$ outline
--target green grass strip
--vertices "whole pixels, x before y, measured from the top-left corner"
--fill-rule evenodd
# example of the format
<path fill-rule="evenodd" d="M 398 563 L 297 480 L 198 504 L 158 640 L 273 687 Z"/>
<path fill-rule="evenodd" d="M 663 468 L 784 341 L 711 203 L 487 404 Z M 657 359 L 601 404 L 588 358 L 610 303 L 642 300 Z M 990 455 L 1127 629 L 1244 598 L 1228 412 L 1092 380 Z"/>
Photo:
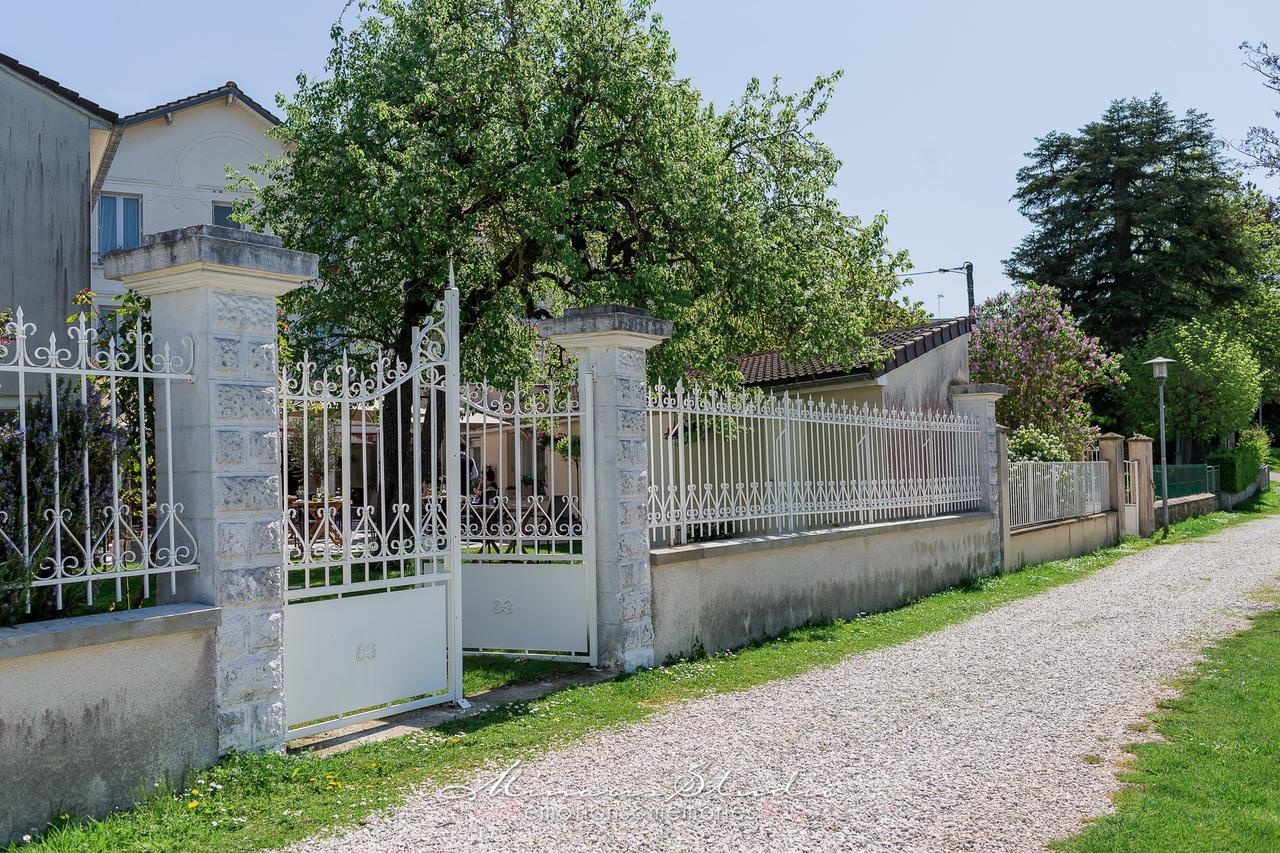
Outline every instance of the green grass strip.
<path fill-rule="evenodd" d="M 353 825 L 375 811 L 399 804 L 417 787 L 457 782 L 488 763 L 505 763 L 573 743 L 604 728 L 642 721 L 674 703 L 713 694 L 736 691 L 837 663 L 851 655 L 905 642 L 1007 604 L 1080 579 L 1128 555 L 1164 544 L 1159 540 L 1131 539 L 1083 557 L 1047 563 L 932 595 L 897 610 L 797 630 L 737 651 L 669 665 L 593 685 L 566 689 L 532 702 L 505 706 L 487 713 L 395 739 L 363 745 L 341 755 L 232 755 L 215 767 L 195 775 L 190 787 L 179 792 L 157 791 L 133 809 L 96 822 L 56 824 L 34 843 L 47 850 L 248 850 L 285 845 L 316 833 Z M 1280 511 L 1280 490 L 1273 490 L 1232 512 L 1220 512 L 1174 525 L 1168 543 L 1174 544 L 1218 532 L 1226 527 Z"/>
<path fill-rule="evenodd" d="M 1270 610 L 1254 617 L 1250 628 L 1207 650 L 1205 660 L 1179 685 L 1184 693 L 1155 715 L 1155 729 L 1167 740 L 1130 746 L 1136 759 L 1120 779 L 1131 784 L 1116 795 L 1117 812 L 1103 817 L 1080 834 L 1054 846 L 1067 851 L 1255 851 L 1280 849 L 1280 611 Z"/>

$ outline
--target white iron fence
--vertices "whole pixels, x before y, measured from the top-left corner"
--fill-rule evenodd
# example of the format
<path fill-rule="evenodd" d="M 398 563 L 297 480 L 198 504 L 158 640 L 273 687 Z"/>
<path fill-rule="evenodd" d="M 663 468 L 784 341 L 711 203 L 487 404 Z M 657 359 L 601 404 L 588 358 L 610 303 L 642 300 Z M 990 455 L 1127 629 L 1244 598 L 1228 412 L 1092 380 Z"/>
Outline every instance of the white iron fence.
<path fill-rule="evenodd" d="M 1010 478 L 1009 482 L 1011 515 L 1010 527 L 1015 528 L 1088 515 L 1109 510 L 1111 505 L 1107 462 L 1016 462 L 1010 464 Z"/>
<path fill-rule="evenodd" d="M 978 508 L 982 495 L 979 426 L 975 420 L 961 415 L 884 410 L 745 391 L 704 390 L 677 384 L 674 388 L 656 387 L 649 390 L 649 474 L 648 521 L 654 544 L 675 544 L 697 539 L 928 516 Z"/>
<path fill-rule="evenodd" d="M 93 611 L 112 601 L 131 607 L 153 602 L 155 575 L 168 575 L 170 592 L 176 592 L 176 573 L 196 568 L 197 545 L 182 521 L 183 506 L 173 499 L 173 435 L 169 427 L 172 384 L 190 379 L 191 352 L 153 351 L 145 319 L 139 316 L 131 328 L 102 333 L 82 314 L 67 326 L 66 338 L 40 337 L 18 308 L 0 335 L 0 582 L 0 624 L 20 613 L 32 618 Z"/>

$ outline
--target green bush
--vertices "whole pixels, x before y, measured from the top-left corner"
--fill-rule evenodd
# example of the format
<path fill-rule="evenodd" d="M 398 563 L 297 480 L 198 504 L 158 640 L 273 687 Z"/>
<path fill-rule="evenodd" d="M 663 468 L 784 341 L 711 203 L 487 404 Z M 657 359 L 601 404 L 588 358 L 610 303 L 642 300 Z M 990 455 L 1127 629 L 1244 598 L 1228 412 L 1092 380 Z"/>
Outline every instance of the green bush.
<path fill-rule="evenodd" d="M 1243 491 L 1256 480 L 1265 456 L 1260 450 L 1256 443 L 1238 445 L 1232 450 L 1217 451 L 1208 455 L 1207 463 L 1219 466 L 1219 488 L 1224 491 L 1235 493 Z"/>
<path fill-rule="evenodd" d="M 1035 461 L 1063 462 L 1070 461 L 1069 453 L 1063 441 L 1043 430 L 1029 426 L 1023 426 L 1010 433 L 1008 444 L 1008 454 L 1010 462 Z"/>
<path fill-rule="evenodd" d="M 1237 446 L 1250 445 L 1257 448 L 1264 462 L 1269 456 L 1273 440 L 1271 434 L 1264 428 L 1260 426 L 1251 426 L 1241 430 Z"/>

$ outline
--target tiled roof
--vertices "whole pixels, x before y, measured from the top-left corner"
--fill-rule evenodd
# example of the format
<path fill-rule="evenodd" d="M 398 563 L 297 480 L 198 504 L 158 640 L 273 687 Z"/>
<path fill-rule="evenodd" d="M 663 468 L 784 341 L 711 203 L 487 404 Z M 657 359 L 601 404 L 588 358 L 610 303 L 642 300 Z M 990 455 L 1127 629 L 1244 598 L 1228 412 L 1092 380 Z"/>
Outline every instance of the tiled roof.
<path fill-rule="evenodd" d="M 738 357 L 736 361 L 743 375 L 743 384 L 750 386 L 767 386 L 842 376 L 879 376 L 903 365 L 947 342 L 969 333 L 971 325 L 970 317 L 934 320 L 924 325 L 889 330 L 876 336 L 887 353 L 879 365 L 868 362 L 850 367 L 829 364 L 813 359 L 790 362 L 784 360 L 778 351 L 769 351 Z"/>
<path fill-rule="evenodd" d="M 34 69 L 19 62 L 16 58 L 0 53 L 0 65 L 8 68 L 111 124 L 115 124 L 119 118 L 118 114 L 104 108 L 98 104 L 63 86 L 57 81 L 43 75 Z"/>
<path fill-rule="evenodd" d="M 161 104 L 145 110 L 125 116 L 121 120 L 121 124 L 130 125 L 149 120 L 173 112 L 222 98 L 229 94 L 233 95 L 273 125 L 281 124 L 280 119 L 260 104 L 251 98 L 233 81 L 228 81 L 224 84 L 206 91 Z"/>

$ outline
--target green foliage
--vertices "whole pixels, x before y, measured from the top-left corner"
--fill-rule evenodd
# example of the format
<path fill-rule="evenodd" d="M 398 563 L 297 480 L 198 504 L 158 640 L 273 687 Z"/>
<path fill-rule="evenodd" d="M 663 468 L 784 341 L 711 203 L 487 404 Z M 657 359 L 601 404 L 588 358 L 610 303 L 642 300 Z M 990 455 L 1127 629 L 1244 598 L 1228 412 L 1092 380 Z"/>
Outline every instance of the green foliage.
<path fill-rule="evenodd" d="M 1092 411 L 1085 397 L 1088 391 L 1124 381 L 1117 357 L 1103 349 L 1097 339 L 1084 332 L 1070 310 L 1063 306 L 1054 287 L 1031 285 L 1012 292 L 1004 292 L 978 306 L 970 346 L 970 368 L 973 381 L 1007 384 L 1009 391 L 997 404 L 997 416 L 1002 424 L 1015 429 L 1031 426 L 1054 438 L 1071 458 L 1082 459 L 1087 449 L 1096 444 L 1099 429 L 1093 424 Z"/>
<path fill-rule="evenodd" d="M 1257 449 L 1261 459 L 1265 462 L 1269 457 L 1273 440 L 1271 433 L 1263 427 L 1255 425 L 1251 425 L 1241 430 L 1237 442 L 1237 446 L 1251 445 Z"/>
<path fill-rule="evenodd" d="M 1071 461 L 1071 455 L 1061 440 L 1055 436 L 1033 426 L 1025 426 L 1014 430 L 1010 433 L 1008 441 L 1008 454 L 1010 462 L 1031 461 L 1039 461 L 1060 462 Z"/>
<path fill-rule="evenodd" d="M 1249 240 L 1232 202 L 1239 186 L 1216 142 L 1212 121 L 1202 113 L 1190 111 L 1178 119 L 1158 93 L 1149 99 L 1115 100 L 1099 120 L 1088 124 L 1076 134 L 1052 132 L 1041 139 L 1018 174 L 1019 187 L 1014 197 L 1034 228 L 1004 264 L 1014 280 L 1053 282 L 1087 329 L 1114 350 L 1132 346 L 1153 328 L 1167 320 L 1182 321 L 1242 297 L 1252 276 Z"/>
<path fill-rule="evenodd" d="M 1212 316 L 1212 323 L 1226 329 L 1249 346 L 1260 364 L 1263 400 L 1268 403 L 1280 402 L 1280 206 L 1253 187 L 1246 187 L 1238 196 L 1236 214 L 1247 236 L 1254 274 L 1245 281 L 1246 292 L 1241 298 L 1223 305 Z"/>
<path fill-rule="evenodd" d="M 319 254 L 321 279 L 289 296 L 291 343 L 322 358 L 350 339 L 377 342 L 402 354 L 445 287 L 450 255 L 456 263 L 462 305 L 464 372 L 504 381 L 539 369 L 536 333 L 524 319 L 576 305 L 622 302 L 675 321 L 675 337 L 653 354 L 652 371 L 668 379 L 696 370 L 726 379 L 733 370 L 730 355 L 779 346 L 790 356 L 850 364 L 879 353 L 871 333 L 900 308 L 891 302 L 907 257 L 889 250 L 882 215 L 865 224 L 841 212 L 831 193 L 840 162 L 812 130 L 827 109 L 838 74 L 822 77 L 798 95 L 752 80 L 742 97 L 717 110 L 675 72 L 675 50 L 648 0 L 383 0 L 363 3 L 360 23 L 335 29 L 325 77 L 300 76 L 294 97 L 281 101 L 286 121 L 272 132 L 287 147 L 283 158 L 263 164 L 263 185 L 236 210 L 241 220 L 283 236 L 287 245 Z"/>
<path fill-rule="evenodd" d="M 1228 492 L 1237 493 L 1245 490 L 1258 479 L 1260 467 L 1267 458 L 1267 452 L 1254 443 L 1236 445 L 1233 449 L 1215 451 L 1206 456 L 1207 463 L 1219 466 L 1219 489 Z"/>
<path fill-rule="evenodd" d="M 1125 352 L 1123 365 L 1130 378 L 1121 393 L 1120 405 L 1128 425 L 1133 430 L 1152 435 L 1157 434 L 1158 394 L 1151 370 L 1144 362 L 1159 355 L 1173 359 L 1165 390 L 1167 435 L 1207 442 L 1232 434 L 1248 425 L 1256 415 L 1260 393 L 1259 365 L 1247 345 L 1237 339 L 1227 330 L 1195 320 L 1162 326 L 1140 345 Z"/>

